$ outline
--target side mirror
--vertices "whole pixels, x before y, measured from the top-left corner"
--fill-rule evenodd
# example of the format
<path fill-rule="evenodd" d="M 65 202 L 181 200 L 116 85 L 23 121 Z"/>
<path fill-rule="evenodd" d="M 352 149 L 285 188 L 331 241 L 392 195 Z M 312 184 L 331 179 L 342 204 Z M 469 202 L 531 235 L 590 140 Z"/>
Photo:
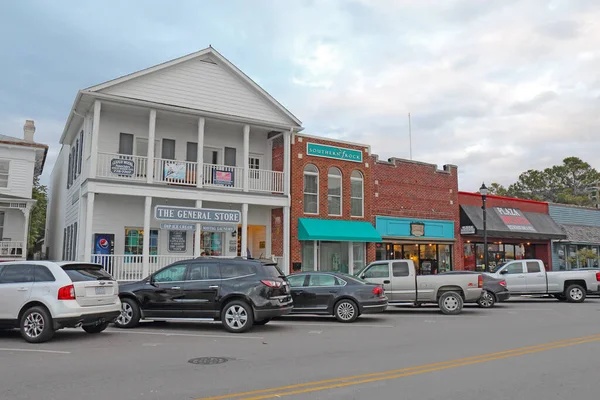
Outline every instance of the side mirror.
<path fill-rule="evenodd" d="M 157 287 L 157 285 L 155 281 L 154 277 L 153 275 L 149 277 L 149 284 L 155 287 Z"/>
<path fill-rule="evenodd" d="M 505 270 L 502 270 L 498 273 L 502 275 L 507 274 L 508 270 L 507 272 L 507 269 L 503 269 Z"/>
<path fill-rule="evenodd" d="M 365 279 L 366 277 L 366 273 L 365 275 L 364 273 L 360 275 L 360 277 L 361 279 Z"/>

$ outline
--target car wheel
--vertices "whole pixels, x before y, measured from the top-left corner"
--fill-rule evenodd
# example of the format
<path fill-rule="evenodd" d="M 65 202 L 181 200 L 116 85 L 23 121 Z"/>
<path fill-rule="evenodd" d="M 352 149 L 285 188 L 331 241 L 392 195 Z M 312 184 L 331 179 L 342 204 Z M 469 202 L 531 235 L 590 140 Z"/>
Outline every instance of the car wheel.
<path fill-rule="evenodd" d="M 586 296 L 586 292 L 584 288 L 580 285 L 576 284 L 573 284 L 568 287 L 565 294 L 568 302 L 579 303 L 583 302 L 585 300 Z"/>
<path fill-rule="evenodd" d="M 446 315 L 455 315 L 459 314 L 462 310 L 463 306 L 463 300 L 461 296 L 456 292 L 450 291 L 442 294 L 437 302 L 442 313 Z"/>
<path fill-rule="evenodd" d="M 477 303 L 482 308 L 492 308 L 495 304 L 496 300 L 494 294 L 486 290 L 484 290 L 482 294 Z"/>
<path fill-rule="evenodd" d="M 105 322 L 97 325 L 90 325 L 82 326 L 82 329 L 86 332 L 90 334 L 95 334 L 99 333 L 103 331 L 108 327 L 109 323 Z"/>
<path fill-rule="evenodd" d="M 221 318 L 224 328 L 228 331 L 234 333 L 241 333 L 249 330 L 254 325 L 252 309 L 245 301 L 236 300 L 229 303 L 224 307 Z"/>
<path fill-rule="evenodd" d="M 266 324 L 272 320 L 270 319 L 263 319 L 265 320 L 255 321 L 254 324 L 255 325 L 261 326 Z"/>
<path fill-rule="evenodd" d="M 354 301 L 348 299 L 344 299 L 335 304 L 334 310 L 334 315 L 339 322 L 348 323 L 354 322 L 358 318 L 359 314 L 358 307 Z"/>
<path fill-rule="evenodd" d="M 30 343 L 41 343 L 50 340 L 53 336 L 55 331 L 54 330 L 52 319 L 48 311 L 44 307 L 36 306 L 31 308 L 30 308 L 24 312 L 20 320 L 20 331 L 23 338 Z"/>
<path fill-rule="evenodd" d="M 115 322 L 115 326 L 122 328 L 133 328 L 138 325 L 141 315 L 139 306 L 135 300 L 128 298 L 124 298 L 120 300 L 122 301 L 121 314 L 117 318 Z"/>

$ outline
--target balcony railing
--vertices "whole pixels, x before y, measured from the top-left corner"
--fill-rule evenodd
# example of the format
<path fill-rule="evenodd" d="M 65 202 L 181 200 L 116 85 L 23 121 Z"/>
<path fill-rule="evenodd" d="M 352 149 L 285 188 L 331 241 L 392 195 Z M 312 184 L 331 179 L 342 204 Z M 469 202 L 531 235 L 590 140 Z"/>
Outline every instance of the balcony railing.
<path fill-rule="evenodd" d="M 152 174 L 153 181 L 156 183 L 174 185 L 197 186 L 197 179 L 202 179 L 202 186 L 208 188 L 243 190 L 245 168 L 232 166 L 209 164 L 204 163 L 200 172 L 197 163 L 185 161 L 162 159 L 158 158 L 154 159 L 154 168 L 148 168 L 148 157 L 98 152 L 97 177 L 128 181 L 144 181 L 148 180 L 148 174 Z M 284 193 L 284 172 L 256 169 L 248 169 L 248 190 L 253 192 Z"/>
<path fill-rule="evenodd" d="M 0 259 L 20 259 L 26 257 L 25 242 L 21 241 L 0 241 Z"/>

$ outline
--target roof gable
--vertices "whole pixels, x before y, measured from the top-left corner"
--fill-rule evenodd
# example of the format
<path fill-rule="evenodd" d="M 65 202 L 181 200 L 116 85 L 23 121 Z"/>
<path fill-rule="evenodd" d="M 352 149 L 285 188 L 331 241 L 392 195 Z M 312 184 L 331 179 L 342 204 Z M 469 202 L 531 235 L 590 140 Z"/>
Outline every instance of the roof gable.
<path fill-rule="evenodd" d="M 227 115 L 231 115 L 294 126 L 300 126 L 301 122 L 271 96 L 215 50 L 211 47 L 204 50 L 89 88 L 85 91 L 100 93 L 206 111 Z"/>

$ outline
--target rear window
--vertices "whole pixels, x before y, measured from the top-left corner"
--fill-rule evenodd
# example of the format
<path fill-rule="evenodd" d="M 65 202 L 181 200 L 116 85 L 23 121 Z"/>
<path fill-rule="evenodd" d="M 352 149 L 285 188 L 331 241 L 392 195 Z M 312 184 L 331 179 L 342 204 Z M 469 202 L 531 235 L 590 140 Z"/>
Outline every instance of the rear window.
<path fill-rule="evenodd" d="M 112 276 L 99 266 L 89 265 L 66 265 L 61 267 L 67 274 L 70 278 L 72 282 L 90 281 L 101 280 L 113 280 Z"/>
<path fill-rule="evenodd" d="M 263 272 L 262 271 L 263 276 L 276 278 L 285 277 L 285 275 L 279 268 L 276 264 L 263 264 L 261 268 Z"/>

